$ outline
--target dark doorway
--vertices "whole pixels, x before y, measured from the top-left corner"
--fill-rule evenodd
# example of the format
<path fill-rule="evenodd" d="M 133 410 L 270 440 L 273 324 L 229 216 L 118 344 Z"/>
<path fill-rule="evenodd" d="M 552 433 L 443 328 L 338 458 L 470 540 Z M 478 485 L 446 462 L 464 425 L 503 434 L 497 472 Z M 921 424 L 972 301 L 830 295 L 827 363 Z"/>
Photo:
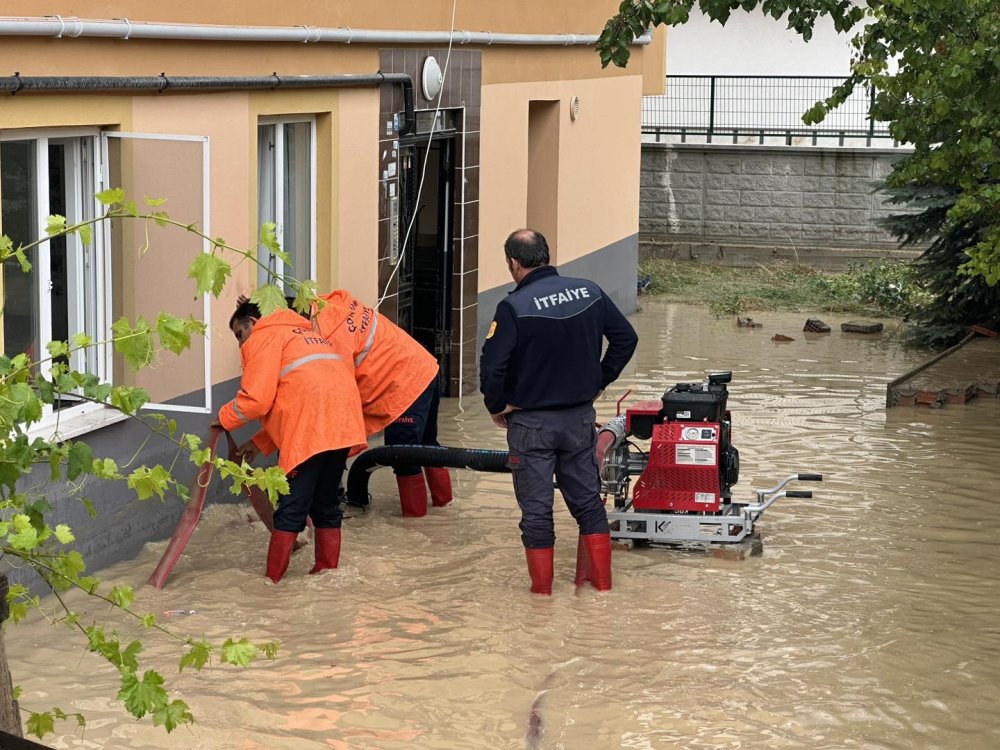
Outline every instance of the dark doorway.
<path fill-rule="evenodd" d="M 452 308 L 451 290 L 453 254 L 454 166 L 455 132 L 449 130 L 429 136 L 420 134 L 400 142 L 400 206 L 399 229 L 402 256 L 398 272 L 398 324 L 409 333 L 436 357 L 440 365 L 439 380 L 442 395 L 450 396 L 449 376 L 451 372 Z M 406 233 L 412 222 L 408 240 Z"/>

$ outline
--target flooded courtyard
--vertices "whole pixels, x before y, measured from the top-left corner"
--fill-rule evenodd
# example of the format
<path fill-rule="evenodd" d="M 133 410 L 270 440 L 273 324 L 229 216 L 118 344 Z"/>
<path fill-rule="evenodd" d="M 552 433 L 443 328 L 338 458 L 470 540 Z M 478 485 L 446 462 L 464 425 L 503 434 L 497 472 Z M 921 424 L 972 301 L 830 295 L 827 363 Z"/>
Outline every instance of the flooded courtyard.
<path fill-rule="evenodd" d="M 402 519 L 392 472 L 383 468 L 372 479 L 373 508 L 346 521 L 340 569 L 310 577 L 311 549 L 297 553 L 282 584 L 273 587 L 262 575 L 268 535 L 260 523 L 248 523 L 248 505 L 211 506 L 162 592 L 145 585 L 167 542 L 148 543 L 140 556 L 100 572 L 103 579 L 134 586 L 139 611 L 194 611 L 162 621 L 177 633 L 218 642 L 230 636 L 282 643 L 278 658 L 241 669 L 219 666 L 177 674 L 178 647 L 146 632 L 143 665 L 163 672 L 170 690 L 189 704 L 197 723 L 172 733 L 129 718 L 116 702 L 118 674 L 65 629 L 52 629 L 38 616 L 7 631 L 7 649 L 25 709 L 83 711 L 89 723 L 81 734 L 67 721 L 44 741 L 55 748 L 203 748 L 207 750 L 295 750 L 363 748 L 721 748 L 992 748 L 1000 746 L 1000 543 L 1000 515 L 994 503 L 1000 424 L 1000 399 L 981 399 L 944 409 L 884 408 L 886 384 L 927 357 L 892 343 L 892 321 L 883 337 L 841 334 L 838 316 L 823 315 L 833 334 L 803 334 L 803 313 L 760 313 L 761 330 L 711 318 L 705 309 L 641 298 L 641 310 L 631 318 L 641 337 L 636 357 L 597 405 L 600 420 L 615 415 L 615 402 L 655 398 L 676 382 L 700 380 L 708 370 L 733 370 L 729 401 L 742 467 L 735 493 L 744 498 L 794 472 L 823 472 L 811 500 L 782 499 L 762 516 L 763 555 L 736 563 L 694 553 L 649 548 L 614 552 L 614 591 L 604 595 L 574 586 L 576 526 L 557 497 L 556 577 L 552 598 L 532 596 L 517 528 L 518 514 L 509 475 L 454 472 L 455 503 L 419 519 Z M 505 449 L 504 439 L 475 395 L 442 403 L 441 443 L 454 446 Z M 106 610 L 71 596 L 73 606 L 102 621 Z M 774 344 L 775 332 L 796 340 Z"/>

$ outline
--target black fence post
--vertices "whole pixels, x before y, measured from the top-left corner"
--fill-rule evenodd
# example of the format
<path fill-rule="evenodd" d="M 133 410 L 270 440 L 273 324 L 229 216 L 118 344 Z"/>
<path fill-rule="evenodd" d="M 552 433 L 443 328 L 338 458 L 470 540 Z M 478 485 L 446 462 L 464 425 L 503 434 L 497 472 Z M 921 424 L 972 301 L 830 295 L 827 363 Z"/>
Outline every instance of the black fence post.
<path fill-rule="evenodd" d="M 872 85 L 870 88 L 870 95 L 868 117 L 869 122 L 868 135 L 866 143 L 867 146 L 871 146 L 872 141 L 874 136 L 875 122 L 873 113 L 873 109 L 875 105 L 876 95 L 875 87 Z"/>
<path fill-rule="evenodd" d="M 708 130 L 708 140 L 710 143 L 714 132 L 715 106 L 716 90 L 716 76 L 711 76 L 710 81 L 709 119 Z"/>

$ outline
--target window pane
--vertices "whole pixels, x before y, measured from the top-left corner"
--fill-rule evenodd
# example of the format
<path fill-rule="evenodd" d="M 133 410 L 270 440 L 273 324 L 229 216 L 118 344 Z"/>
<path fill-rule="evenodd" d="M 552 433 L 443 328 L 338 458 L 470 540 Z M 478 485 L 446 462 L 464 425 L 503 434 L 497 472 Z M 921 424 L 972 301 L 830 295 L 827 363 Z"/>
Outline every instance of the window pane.
<path fill-rule="evenodd" d="M 284 249 L 291 259 L 291 267 L 285 270 L 286 275 L 304 280 L 313 277 L 310 261 L 311 251 L 311 211 L 312 207 L 311 184 L 311 165 L 310 122 L 284 124 L 284 127 L 284 212 Z M 294 293 L 293 287 L 286 285 L 286 293 Z"/>
<path fill-rule="evenodd" d="M 36 162 L 34 141 L 10 141 L 0 143 L 0 207 L 3 233 L 11 238 L 15 247 L 37 240 Z M 39 302 L 35 268 L 37 264 L 37 249 L 33 248 L 26 254 L 33 270 L 25 274 L 16 259 L 9 259 L 4 263 L 3 276 L 4 305 L 3 314 L 3 351 L 8 357 L 27 352 L 34 361 L 41 356 L 39 341 Z"/>

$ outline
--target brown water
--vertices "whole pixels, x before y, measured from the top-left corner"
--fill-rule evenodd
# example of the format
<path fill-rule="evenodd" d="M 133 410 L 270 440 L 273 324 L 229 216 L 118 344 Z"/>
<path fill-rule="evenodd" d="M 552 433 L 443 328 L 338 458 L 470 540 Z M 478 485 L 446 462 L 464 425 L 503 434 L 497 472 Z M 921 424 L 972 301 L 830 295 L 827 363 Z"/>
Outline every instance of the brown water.
<path fill-rule="evenodd" d="M 171 734 L 126 717 L 115 703 L 116 674 L 70 635 L 35 621 L 8 632 L 8 648 L 26 707 L 85 711 L 90 723 L 82 736 L 63 728 L 52 747 L 262 749 L 386 748 L 992 748 L 1000 746 L 1000 585 L 1000 516 L 994 504 L 1000 424 L 1000 400 L 983 400 L 939 410 L 883 409 L 885 383 L 923 359 L 880 339 L 840 334 L 839 319 L 825 316 L 834 334 L 803 335 L 804 314 L 761 314 L 762 330 L 739 329 L 696 308 L 645 300 L 635 320 L 641 348 L 625 374 L 598 406 L 604 419 L 626 388 L 653 399 L 674 382 L 700 379 L 707 369 L 733 369 L 730 402 L 743 468 L 737 492 L 744 495 L 799 470 L 825 473 L 814 500 L 781 500 L 763 516 L 764 555 L 737 564 L 695 554 L 652 549 L 614 553 L 614 592 L 574 591 L 575 531 L 564 505 L 557 514 L 556 584 L 551 600 L 531 596 L 516 527 L 518 517 L 508 475 L 456 474 L 456 503 L 420 519 L 401 519 L 391 474 L 384 469 L 373 478 L 374 512 L 347 521 L 341 569 L 309 577 L 310 551 L 295 555 L 287 578 L 275 588 L 262 577 L 266 532 L 240 505 L 210 508 L 163 592 L 142 585 L 166 545 L 149 544 L 140 557 L 104 571 L 104 577 L 136 586 L 140 609 L 195 609 L 198 613 L 169 621 L 181 633 L 218 640 L 230 635 L 282 641 L 280 658 L 241 670 L 222 666 L 177 676 L 175 651 L 148 635 L 146 657 L 190 705 L 199 723 Z M 443 443 L 503 449 L 503 438 L 475 399 L 445 401 L 441 422 Z M 796 338 L 788 344 L 770 342 L 776 331 Z M 533 708 L 538 738 L 527 737 Z"/>

